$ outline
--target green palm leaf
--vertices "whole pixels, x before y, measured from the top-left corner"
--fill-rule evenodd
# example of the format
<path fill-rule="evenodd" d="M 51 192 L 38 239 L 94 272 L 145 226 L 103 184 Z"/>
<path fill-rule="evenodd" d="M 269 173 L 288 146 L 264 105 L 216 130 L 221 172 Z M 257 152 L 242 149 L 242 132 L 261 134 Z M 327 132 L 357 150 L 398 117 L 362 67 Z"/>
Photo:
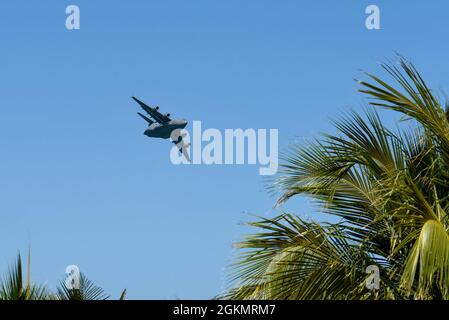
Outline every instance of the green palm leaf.
<path fill-rule="evenodd" d="M 22 263 L 20 253 L 19 253 L 16 260 L 15 264 L 11 267 L 6 275 L 0 282 L 0 300 L 43 300 L 47 298 L 47 289 L 43 286 L 41 286 L 31 283 L 30 278 L 30 254 L 28 257 L 28 275 L 26 285 L 23 280 Z"/>
<path fill-rule="evenodd" d="M 232 269 L 230 281 L 233 285 L 223 297 L 228 298 L 267 299 L 448 299 L 449 285 L 449 110 L 442 107 L 449 104 L 439 102 L 414 66 L 400 57 L 399 66 L 384 64 L 383 68 L 395 81 L 394 86 L 371 74 L 367 75 L 373 83 L 360 81 L 362 93 L 369 95 L 371 107 L 362 116 L 354 111 L 334 122 L 336 133 L 323 135 L 311 142 L 294 146 L 286 155 L 279 174 L 270 190 L 280 192 L 279 205 L 297 195 L 311 198 L 320 211 L 338 218 L 338 223 L 328 224 L 307 223 L 294 215 L 282 215 L 273 219 L 264 219 L 249 224 L 261 231 L 240 242 L 241 254 Z M 385 127 L 376 111 L 377 106 L 393 110 L 413 121 L 405 122 L 394 131 Z M 374 264 L 380 269 L 381 287 L 371 292 L 363 285 L 366 278 L 365 267 Z"/>
<path fill-rule="evenodd" d="M 95 284 L 82 273 L 80 273 L 79 288 L 75 288 L 69 287 L 63 280 L 60 284 L 57 289 L 57 298 L 60 300 L 105 300 L 109 298 L 109 295 L 105 293 L 103 289 Z"/>

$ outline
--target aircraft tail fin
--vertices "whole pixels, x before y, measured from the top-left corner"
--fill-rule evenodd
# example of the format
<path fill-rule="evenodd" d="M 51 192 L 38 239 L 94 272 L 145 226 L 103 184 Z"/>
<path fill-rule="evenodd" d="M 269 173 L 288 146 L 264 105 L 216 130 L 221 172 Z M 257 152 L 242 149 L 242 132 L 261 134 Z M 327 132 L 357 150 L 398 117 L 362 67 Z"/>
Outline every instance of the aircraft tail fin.
<path fill-rule="evenodd" d="M 138 111 L 138 115 L 148 122 L 149 126 L 150 125 L 153 123 L 155 122 L 151 120 L 151 119 L 144 115 L 139 112 Z"/>

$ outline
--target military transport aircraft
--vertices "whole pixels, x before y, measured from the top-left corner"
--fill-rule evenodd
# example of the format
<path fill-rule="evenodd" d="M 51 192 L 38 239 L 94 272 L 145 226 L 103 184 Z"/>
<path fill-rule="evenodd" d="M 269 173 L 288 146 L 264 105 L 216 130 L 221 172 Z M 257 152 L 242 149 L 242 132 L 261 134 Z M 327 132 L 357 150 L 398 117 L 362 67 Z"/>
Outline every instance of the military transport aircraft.
<path fill-rule="evenodd" d="M 148 115 L 148 117 L 139 112 L 138 111 L 138 115 L 148 122 L 148 128 L 144 132 L 145 135 L 149 137 L 166 139 L 170 138 L 173 131 L 179 129 L 184 129 L 187 125 L 188 122 L 184 119 L 171 119 L 169 113 L 165 114 L 160 114 L 158 105 L 154 108 L 147 105 L 145 103 L 134 97 L 131 98 L 138 103 L 141 107 Z M 188 146 L 181 143 L 182 141 L 182 135 L 179 135 L 177 141 L 172 142 L 178 146 Z M 184 154 L 187 160 L 190 161 L 187 152 L 183 149 L 179 148 L 179 152 Z"/>

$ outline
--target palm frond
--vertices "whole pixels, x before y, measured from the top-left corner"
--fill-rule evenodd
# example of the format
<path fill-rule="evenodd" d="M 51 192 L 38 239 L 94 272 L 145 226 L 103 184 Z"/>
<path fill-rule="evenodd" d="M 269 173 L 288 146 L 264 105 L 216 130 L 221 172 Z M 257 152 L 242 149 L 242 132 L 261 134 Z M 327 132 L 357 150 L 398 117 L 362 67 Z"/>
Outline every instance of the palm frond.
<path fill-rule="evenodd" d="M 31 283 L 30 276 L 30 254 L 28 257 L 28 275 L 26 285 L 24 286 L 23 276 L 22 269 L 22 262 L 21 257 L 19 252 L 15 264 L 11 266 L 8 272 L 5 277 L 1 279 L 0 286 L 0 300 L 42 300 L 46 299 L 48 293 L 45 286 L 40 286 L 36 284 Z"/>
<path fill-rule="evenodd" d="M 395 81 L 394 86 L 371 74 L 367 74 L 372 83 L 361 81 L 361 91 L 370 98 L 370 107 L 363 116 L 353 112 L 333 122 L 337 133 L 324 135 L 310 142 L 293 146 L 284 157 L 280 172 L 271 189 L 280 192 L 279 205 L 297 195 L 311 198 L 320 211 L 338 218 L 338 223 L 330 224 L 307 223 L 294 215 L 282 215 L 273 219 L 262 219 L 249 225 L 262 230 L 240 243 L 241 254 L 234 265 L 231 280 L 234 284 L 224 297 L 252 299 L 410 299 L 449 299 L 449 112 L 448 103 L 440 103 L 411 62 L 401 58 L 399 65 L 383 64 L 383 68 Z M 401 122 L 402 126 L 393 131 L 385 127 L 376 111 L 377 106 L 396 111 L 413 121 Z M 373 263 L 379 267 L 382 284 L 379 290 L 367 291 L 362 282 L 366 277 L 363 267 Z"/>
<path fill-rule="evenodd" d="M 82 273 L 80 273 L 79 288 L 72 288 L 66 285 L 65 281 L 61 281 L 57 289 L 57 298 L 60 300 L 105 300 L 109 298 L 109 295 L 100 287 L 96 285 Z"/>

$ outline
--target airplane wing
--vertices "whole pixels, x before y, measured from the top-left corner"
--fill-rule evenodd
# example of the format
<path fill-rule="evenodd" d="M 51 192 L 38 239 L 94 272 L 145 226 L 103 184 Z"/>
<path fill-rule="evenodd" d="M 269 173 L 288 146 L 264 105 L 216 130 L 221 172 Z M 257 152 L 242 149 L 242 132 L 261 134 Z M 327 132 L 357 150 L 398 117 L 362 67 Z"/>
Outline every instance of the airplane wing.
<path fill-rule="evenodd" d="M 170 117 L 162 114 L 155 108 L 153 108 L 147 105 L 138 99 L 134 97 L 132 97 L 141 107 L 144 111 L 152 117 L 155 121 L 159 123 L 164 124 L 170 121 L 171 121 Z"/>

